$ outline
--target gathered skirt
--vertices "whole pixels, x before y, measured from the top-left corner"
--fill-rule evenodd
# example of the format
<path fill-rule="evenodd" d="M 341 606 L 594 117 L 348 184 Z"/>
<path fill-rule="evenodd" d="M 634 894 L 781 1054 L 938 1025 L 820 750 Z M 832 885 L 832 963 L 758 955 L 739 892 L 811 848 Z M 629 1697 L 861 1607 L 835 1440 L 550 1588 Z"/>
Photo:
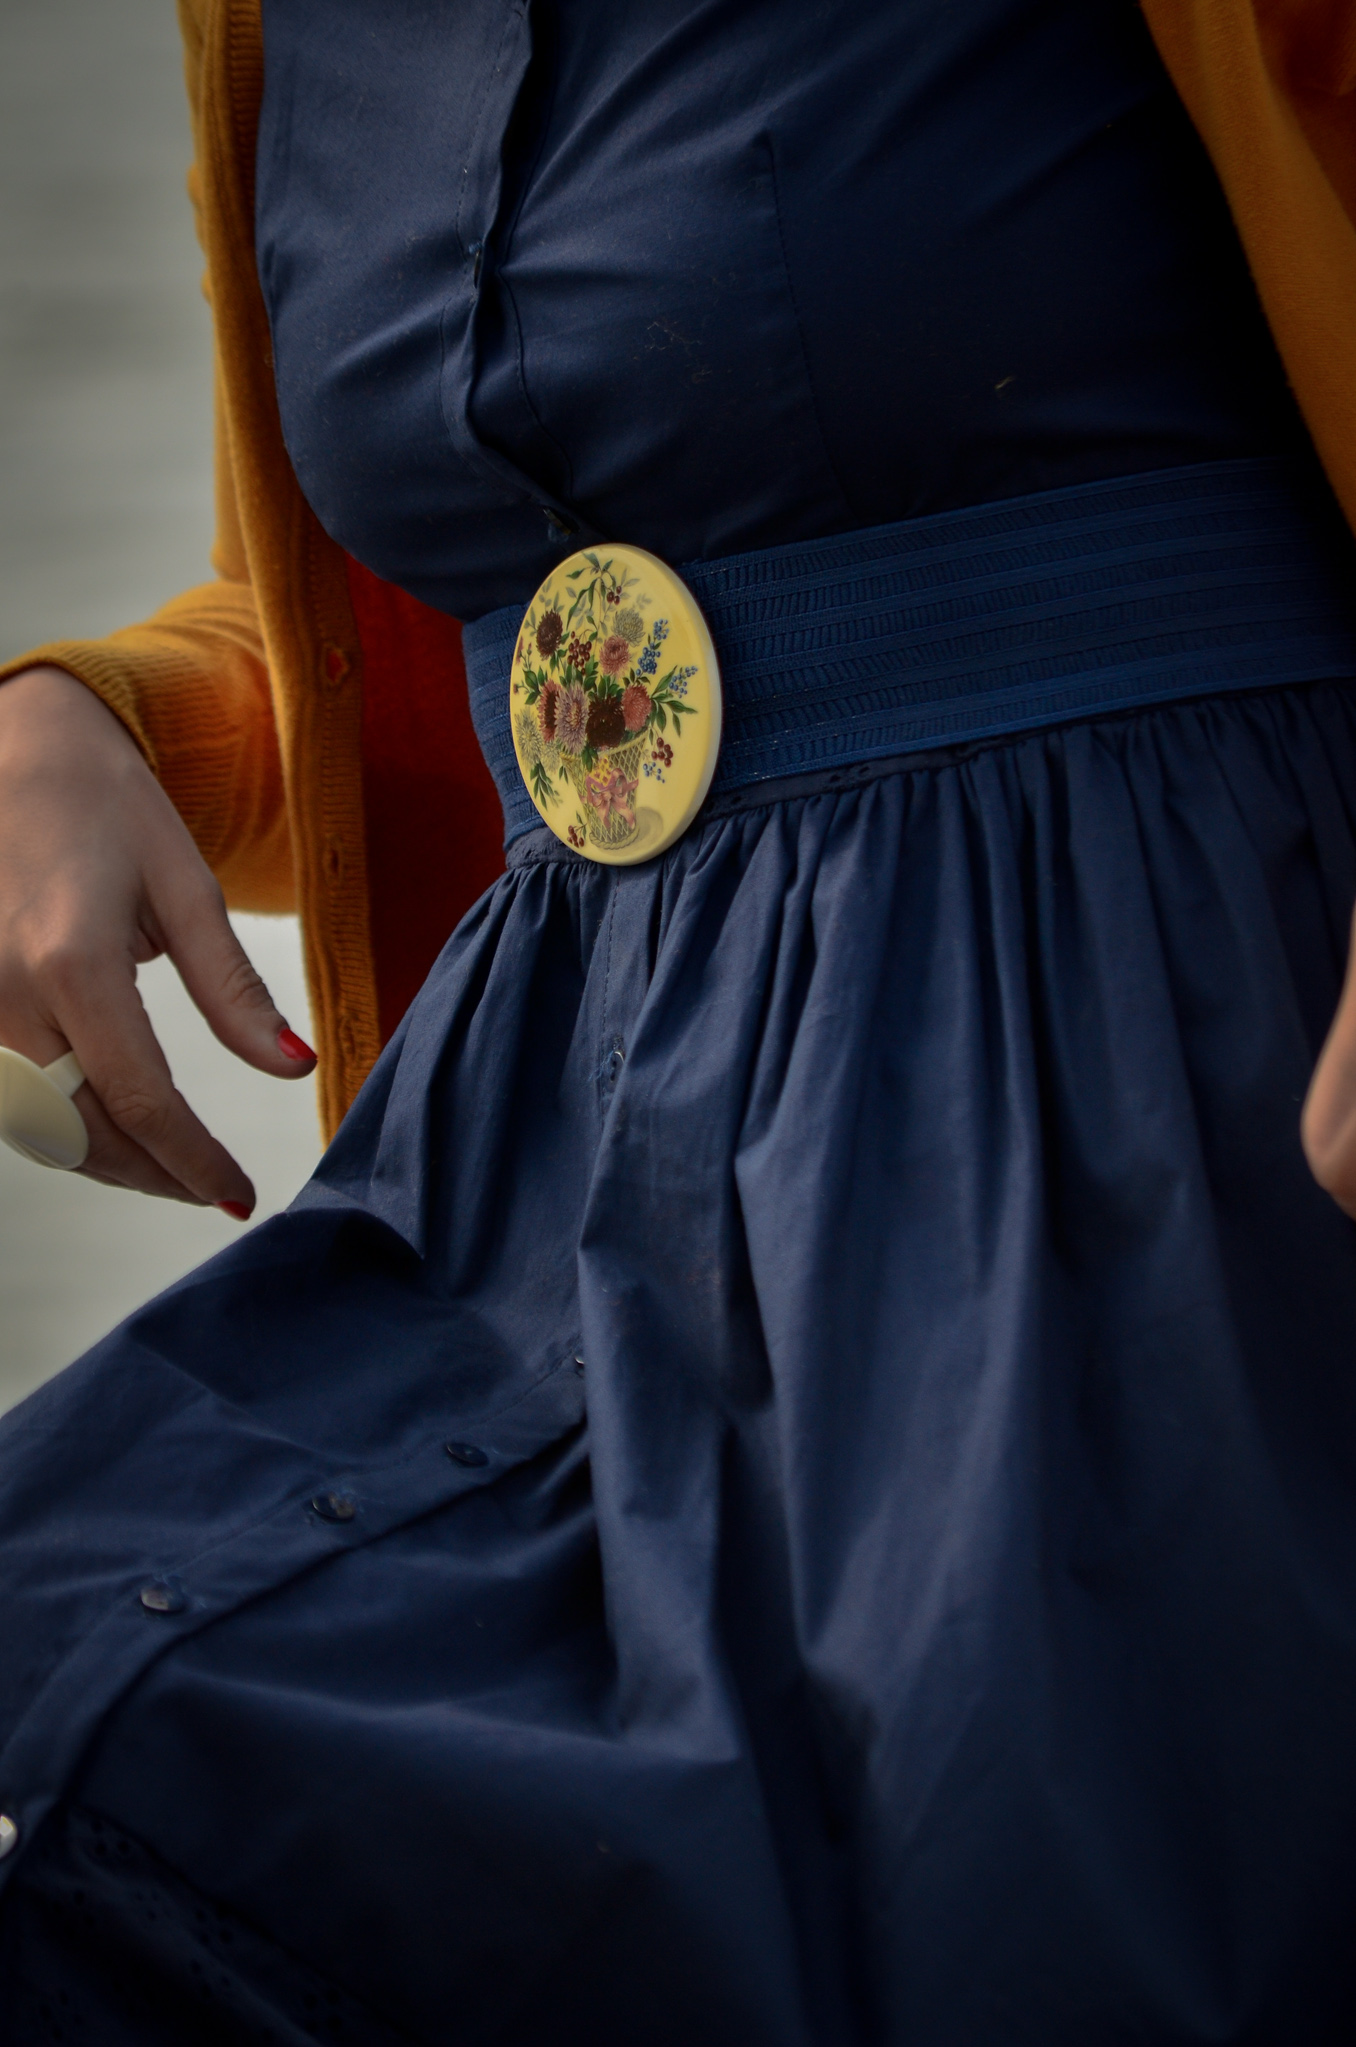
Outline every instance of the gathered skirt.
<path fill-rule="evenodd" d="M 1182 703 L 730 799 L 658 862 L 602 869 L 536 831 L 459 929 L 298 1203 L 155 1301 L 0 1424 L 0 1804 L 20 1829 L 0 1910 L 0 2036 L 10 2043 L 503 2042 L 559 2047 L 1037 2047 L 1350 2041 L 1356 2024 L 1356 1229 L 1310 1179 L 1299 1145 L 1299 1106 L 1340 989 L 1356 882 L 1356 685 L 1328 683 Z"/>

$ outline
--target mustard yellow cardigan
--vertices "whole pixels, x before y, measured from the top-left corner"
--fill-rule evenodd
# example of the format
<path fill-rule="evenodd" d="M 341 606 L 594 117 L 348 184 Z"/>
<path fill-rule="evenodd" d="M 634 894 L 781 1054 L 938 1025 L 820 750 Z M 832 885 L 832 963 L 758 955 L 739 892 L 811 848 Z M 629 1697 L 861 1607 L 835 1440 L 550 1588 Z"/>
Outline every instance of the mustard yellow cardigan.
<path fill-rule="evenodd" d="M 217 580 L 179 596 L 148 621 L 97 641 L 51 643 L 0 670 L 0 679 L 37 660 L 60 665 L 91 687 L 134 734 L 235 907 L 300 913 L 318 1041 L 323 1122 L 332 1131 L 371 1065 L 414 975 L 431 960 L 437 925 L 408 936 L 403 959 L 381 987 L 382 932 L 402 926 L 401 890 L 425 887 L 430 863 L 375 861 L 371 777 L 365 806 L 364 739 L 372 752 L 377 674 L 392 671 L 392 647 L 436 647 L 438 631 L 453 632 L 386 587 L 354 586 L 354 567 L 323 532 L 301 496 L 281 439 L 268 332 L 253 251 L 253 159 L 263 75 L 259 0 L 179 0 L 196 156 L 190 179 L 215 317 L 217 374 Z M 1356 0 L 1142 0 L 1153 37 L 1217 167 L 1298 400 L 1348 518 L 1356 513 Z M 469 900 L 496 867 L 494 807 L 485 786 L 461 795 L 476 832 L 446 857 L 457 868 L 448 904 Z"/>

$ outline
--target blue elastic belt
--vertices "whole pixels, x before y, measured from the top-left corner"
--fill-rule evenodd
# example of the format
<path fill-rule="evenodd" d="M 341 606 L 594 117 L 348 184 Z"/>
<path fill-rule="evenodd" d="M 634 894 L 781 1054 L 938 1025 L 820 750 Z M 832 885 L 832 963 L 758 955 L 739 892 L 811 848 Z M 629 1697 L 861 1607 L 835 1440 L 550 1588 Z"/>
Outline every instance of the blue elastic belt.
<path fill-rule="evenodd" d="M 721 665 L 725 731 L 711 796 L 781 777 L 871 761 L 1178 698 L 1356 675 L 1356 548 L 1324 487 L 1281 460 L 1246 460 L 1205 464 L 1063 489 L 788 546 L 680 566 L 707 619 Z M 463 633 L 473 721 L 504 806 L 506 844 L 541 825 L 516 765 L 509 725 L 509 667 L 523 607 L 506 607 L 473 623 Z"/>

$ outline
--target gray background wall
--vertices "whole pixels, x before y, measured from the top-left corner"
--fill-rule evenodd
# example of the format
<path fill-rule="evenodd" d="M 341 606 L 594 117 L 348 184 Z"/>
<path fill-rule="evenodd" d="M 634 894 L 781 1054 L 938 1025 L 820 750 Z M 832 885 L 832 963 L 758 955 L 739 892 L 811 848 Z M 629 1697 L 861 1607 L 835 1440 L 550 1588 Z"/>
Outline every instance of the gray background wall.
<path fill-rule="evenodd" d="M 55 635 L 100 634 L 144 615 L 169 595 L 210 575 L 210 340 L 184 178 L 190 150 L 173 0 L 0 0 L 0 657 Z M 144 1298 L 239 1234 L 224 1217 L 150 1200 L 28 1165 L 0 1146 L 0 1408 L 67 1362 Z M 166 961 L 143 970 L 140 985 L 182 1090 L 256 1180 L 260 1219 L 290 1199 L 319 1152 L 312 1086 L 267 1080 L 231 1058 L 211 1038 Z M 240 917 L 236 928 L 296 1029 L 309 1030 L 295 925 L 289 920 Z"/>

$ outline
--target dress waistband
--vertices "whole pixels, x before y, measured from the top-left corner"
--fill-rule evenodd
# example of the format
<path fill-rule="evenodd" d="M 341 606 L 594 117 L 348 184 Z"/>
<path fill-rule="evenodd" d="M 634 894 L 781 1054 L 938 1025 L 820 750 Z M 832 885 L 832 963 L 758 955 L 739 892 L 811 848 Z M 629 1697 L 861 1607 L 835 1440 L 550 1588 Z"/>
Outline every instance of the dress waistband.
<path fill-rule="evenodd" d="M 1289 462 L 1263 459 L 1208 463 L 1095 483 L 678 567 L 705 614 L 721 666 L 725 729 L 711 796 L 778 778 L 945 746 L 1200 694 L 1356 675 L 1356 548 L 1328 493 Z M 516 764 L 509 721 L 509 668 L 524 608 L 513 605 L 467 625 L 463 638 L 473 723 L 505 808 L 505 845 L 541 824 Z"/>

